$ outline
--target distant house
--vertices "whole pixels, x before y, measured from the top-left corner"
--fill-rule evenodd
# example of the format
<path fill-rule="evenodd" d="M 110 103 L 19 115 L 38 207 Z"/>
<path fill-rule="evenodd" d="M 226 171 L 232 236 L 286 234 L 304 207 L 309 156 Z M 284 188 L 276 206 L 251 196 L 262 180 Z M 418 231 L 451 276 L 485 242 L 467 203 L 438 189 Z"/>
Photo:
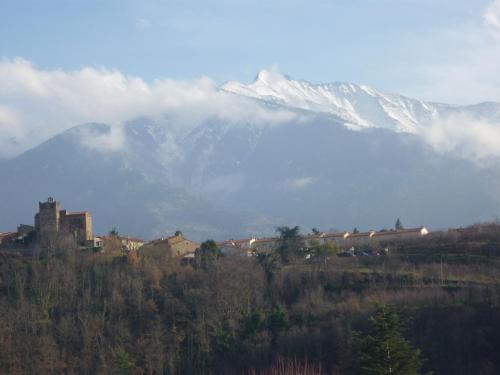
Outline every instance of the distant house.
<path fill-rule="evenodd" d="M 177 232 L 174 236 L 169 236 L 171 237 L 157 239 L 150 242 L 146 245 L 148 248 L 157 249 L 163 251 L 172 257 L 181 257 L 187 254 L 196 252 L 194 251 L 199 248 L 200 244 L 185 238 L 181 232 Z"/>
<path fill-rule="evenodd" d="M 252 249 L 257 252 L 269 252 L 275 250 L 279 245 L 279 237 L 268 237 L 266 238 L 257 238 L 252 244 Z"/>
<path fill-rule="evenodd" d="M 304 244 L 306 248 L 312 247 L 315 243 L 320 244 L 322 244 L 322 237 L 321 237 L 323 233 L 318 233 L 320 234 L 311 234 L 303 236 L 302 237 Z"/>
<path fill-rule="evenodd" d="M 120 241 L 124 250 L 129 251 L 133 251 L 137 250 L 142 247 L 145 243 L 145 241 L 141 239 L 128 236 L 119 236 L 118 238 Z"/>
<path fill-rule="evenodd" d="M 181 264 L 183 265 L 187 265 L 189 264 L 194 265 L 196 261 L 196 254 L 194 253 L 188 253 L 181 258 Z"/>
<path fill-rule="evenodd" d="M 346 242 L 348 246 L 360 246 L 369 244 L 374 236 L 375 236 L 376 232 L 372 231 L 367 231 L 369 232 L 350 233 L 347 238 Z"/>
<path fill-rule="evenodd" d="M 17 232 L 7 232 L 5 233 L 0 233 L 0 244 L 3 248 L 4 247 L 15 244 L 19 239 L 21 235 Z"/>
<path fill-rule="evenodd" d="M 103 248 L 104 244 L 104 237 L 100 236 L 94 236 L 93 239 L 93 248 Z"/>
<path fill-rule="evenodd" d="M 31 225 L 21 224 L 20 224 L 17 229 L 17 232 L 22 235 L 27 236 L 31 235 L 35 231 L 35 227 Z"/>
<path fill-rule="evenodd" d="M 323 244 L 329 244 L 327 243 L 336 244 L 344 244 L 348 239 L 351 234 L 348 232 L 329 232 L 325 233 L 320 234 L 320 243 Z"/>
<path fill-rule="evenodd" d="M 384 242 L 395 241 L 413 239 L 419 238 L 425 236 L 429 234 L 428 228 L 422 227 L 397 230 L 384 231 L 376 232 L 373 236 L 373 241 Z"/>
<path fill-rule="evenodd" d="M 256 240 L 255 238 L 248 238 L 250 239 L 234 240 L 233 239 L 226 241 L 217 243 L 218 248 L 221 250 L 222 254 L 226 255 L 235 256 L 252 256 L 254 252 L 252 247 Z"/>

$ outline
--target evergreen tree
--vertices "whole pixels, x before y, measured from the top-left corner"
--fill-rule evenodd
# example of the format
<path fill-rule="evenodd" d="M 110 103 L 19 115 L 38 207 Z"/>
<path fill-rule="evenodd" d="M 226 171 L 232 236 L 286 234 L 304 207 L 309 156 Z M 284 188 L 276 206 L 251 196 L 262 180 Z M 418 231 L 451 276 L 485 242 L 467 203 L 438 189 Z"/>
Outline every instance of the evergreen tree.
<path fill-rule="evenodd" d="M 118 373 L 121 375 L 133 375 L 134 373 L 134 367 L 130 359 L 129 360 L 129 356 L 125 350 L 121 348 L 119 348 L 116 352 L 116 358 L 115 362 L 118 369 Z"/>
<path fill-rule="evenodd" d="M 389 306 L 383 305 L 377 309 L 376 316 L 372 318 L 372 328 L 370 333 L 361 338 L 361 343 L 360 374 L 365 375 L 416 375 L 421 374 L 420 370 L 422 366 L 422 362 L 420 350 L 412 348 L 409 342 L 402 336 L 401 330 L 405 327 L 395 309 Z"/>
<path fill-rule="evenodd" d="M 258 263 L 262 268 L 265 274 L 269 283 L 273 278 L 275 272 L 279 270 L 281 266 L 278 256 L 272 253 L 258 253 L 256 258 Z"/>
<path fill-rule="evenodd" d="M 401 218 L 397 218 L 397 220 L 395 224 L 395 229 L 398 230 L 403 230 L 404 228 L 404 227 L 400 219 Z"/>
<path fill-rule="evenodd" d="M 201 244 L 200 248 L 197 249 L 195 253 L 198 263 L 202 269 L 207 269 L 216 264 L 217 260 L 223 255 L 214 240 L 207 240 Z"/>
<path fill-rule="evenodd" d="M 283 263 L 287 263 L 291 261 L 297 257 L 304 255 L 304 242 L 300 234 L 300 228 L 297 226 L 290 228 L 286 226 L 278 227 L 276 231 L 278 232 L 280 236 L 277 251 Z"/>

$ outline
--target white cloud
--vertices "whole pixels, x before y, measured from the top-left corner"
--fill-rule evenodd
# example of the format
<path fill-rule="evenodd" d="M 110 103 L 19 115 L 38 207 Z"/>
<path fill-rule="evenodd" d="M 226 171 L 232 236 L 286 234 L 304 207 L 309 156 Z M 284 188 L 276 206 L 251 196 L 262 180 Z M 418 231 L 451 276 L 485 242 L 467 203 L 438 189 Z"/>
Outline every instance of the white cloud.
<path fill-rule="evenodd" d="M 493 163 L 497 163 L 500 158 L 500 125 L 497 123 L 492 123 L 486 120 L 479 119 L 466 114 L 456 114 L 437 121 L 428 128 L 424 128 L 421 134 L 424 138 L 437 152 L 448 153 L 468 159 L 482 166 L 490 165 Z"/>
<path fill-rule="evenodd" d="M 86 67 L 77 71 L 47 70 L 38 69 L 30 62 L 20 58 L 0 60 L 0 156 L 11 157 L 62 131 L 79 124 L 90 122 L 99 122 L 117 126 L 136 117 L 147 116 L 156 119 L 167 116 L 182 126 L 194 126 L 209 118 L 218 118 L 232 122 L 245 122 L 278 123 L 290 120 L 294 116 L 291 112 L 266 109 L 250 100 L 219 91 L 215 83 L 206 77 L 191 81 L 183 81 L 168 79 L 159 79 L 149 83 L 137 77 L 125 75 L 119 71 L 102 68 Z M 120 135 L 117 130 L 109 134 L 116 139 L 110 140 L 102 140 L 101 145 L 116 149 Z"/>
<path fill-rule="evenodd" d="M 125 141 L 125 137 L 122 126 L 111 126 L 109 132 L 97 132 L 85 127 L 79 129 L 81 143 L 88 148 L 94 150 L 98 151 L 102 150 L 111 151 L 116 151 L 121 149 Z"/>
<path fill-rule="evenodd" d="M 301 190 L 306 188 L 315 182 L 316 182 L 317 179 L 313 177 L 307 176 L 305 177 L 301 177 L 297 178 L 289 179 L 284 182 L 284 186 L 286 189 L 297 190 Z"/>
<path fill-rule="evenodd" d="M 484 13 L 484 20 L 486 25 L 498 36 L 500 36 L 500 0 L 494 0 L 486 9 Z"/>
<path fill-rule="evenodd" d="M 427 63 L 417 73 L 420 77 L 421 86 L 416 93 L 417 97 L 438 101 L 443 101 L 460 104 L 469 104 L 492 101 L 500 102 L 500 0 L 490 2 L 477 19 L 453 29 L 435 30 L 433 34 L 424 37 L 435 42 L 443 51 L 436 50 L 436 55 L 445 56 L 439 63 Z M 481 165 L 497 163 L 500 157 L 500 124 L 493 119 L 500 118 L 500 113 L 495 115 L 491 113 L 489 119 L 457 113 L 437 120 L 428 128 L 422 129 L 422 137 L 437 151 L 463 157 Z"/>

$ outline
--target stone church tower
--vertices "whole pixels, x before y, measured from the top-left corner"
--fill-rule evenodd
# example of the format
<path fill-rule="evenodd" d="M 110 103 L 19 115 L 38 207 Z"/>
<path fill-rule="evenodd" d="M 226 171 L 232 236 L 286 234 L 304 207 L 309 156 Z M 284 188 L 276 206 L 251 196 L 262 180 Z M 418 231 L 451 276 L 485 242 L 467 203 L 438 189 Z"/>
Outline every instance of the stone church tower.
<path fill-rule="evenodd" d="M 51 197 L 45 202 L 39 202 L 39 211 L 35 216 L 35 228 L 39 240 L 43 242 L 49 241 L 57 237 L 68 236 L 73 238 L 79 246 L 92 246 L 93 242 L 92 219 L 90 213 L 86 211 L 80 212 L 71 212 L 61 209 L 61 204 Z"/>
<path fill-rule="evenodd" d="M 60 202 L 54 201 L 53 197 L 49 197 L 47 202 L 39 202 L 39 212 L 35 216 L 35 228 L 41 239 L 42 238 L 53 238 L 59 232 L 60 212 L 61 207 Z"/>

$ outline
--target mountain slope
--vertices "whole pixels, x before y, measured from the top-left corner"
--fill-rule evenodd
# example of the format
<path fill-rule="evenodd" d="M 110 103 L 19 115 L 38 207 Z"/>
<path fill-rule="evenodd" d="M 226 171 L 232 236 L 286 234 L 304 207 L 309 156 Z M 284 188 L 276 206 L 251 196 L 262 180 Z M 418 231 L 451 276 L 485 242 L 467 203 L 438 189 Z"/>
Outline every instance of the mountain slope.
<path fill-rule="evenodd" d="M 357 226 L 365 229 L 392 226 L 396 217 L 402 217 L 408 225 L 427 225 L 433 227 L 465 224 L 471 221 L 492 218 L 500 209 L 498 194 L 491 188 L 499 183 L 498 172 L 479 168 L 467 161 L 436 154 L 416 135 L 400 134 L 377 128 L 355 133 L 323 116 L 318 116 L 306 122 L 302 121 L 264 129 L 256 136 L 251 128 L 228 130 L 214 142 L 213 133 L 218 131 L 215 123 L 210 128 L 211 140 L 204 140 L 199 136 L 187 139 L 182 149 L 201 149 L 203 145 L 210 144 L 210 153 L 188 153 L 182 167 L 190 178 L 186 184 L 220 206 L 283 220 L 275 224 L 292 223 L 306 227 L 337 228 L 348 229 Z M 209 132 L 205 126 L 197 130 L 203 133 Z M 191 139 L 196 139 L 196 146 L 190 145 Z"/>
<path fill-rule="evenodd" d="M 214 116 L 184 129 L 169 116 L 159 122 L 143 117 L 119 126 L 88 124 L 73 128 L 13 159 L 0 161 L 0 175 L 4 177 L 0 187 L 0 231 L 12 230 L 19 223 L 31 223 L 39 201 L 53 195 L 69 210 L 88 210 L 93 213 L 96 233 L 105 233 L 113 227 L 124 233 L 150 238 L 165 236 L 178 229 L 197 240 L 271 234 L 278 225 L 299 225 L 305 228 L 369 229 L 390 227 L 399 216 L 407 226 L 427 225 L 433 228 L 467 224 L 475 221 L 495 218 L 500 210 L 500 172 L 495 163 L 483 167 L 451 154 L 438 153 L 419 135 L 434 119 L 462 113 L 472 118 L 484 118 L 500 124 L 500 112 L 498 103 L 485 103 L 464 107 L 429 103 L 394 95 L 388 95 L 367 87 L 348 84 L 315 85 L 262 71 L 252 85 L 228 83 L 222 89 L 251 101 L 253 107 L 271 114 L 288 112 L 281 121 L 257 121 L 252 118 L 233 120 Z"/>
<path fill-rule="evenodd" d="M 145 137 L 140 138 L 143 148 L 131 153 L 127 147 L 114 151 L 101 152 L 82 144 L 82 135 L 96 137 L 108 133 L 111 128 L 103 124 L 89 124 L 73 128 L 53 138 L 39 146 L 4 164 L 0 171 L 6 178 L 0 186 L 0 194 L 9 199 L 3 199 L 0 203 L 0 228 L 14 229 L 17 224 L 22 223 L 30 224 L 37 209 L 38 200 L 44 200 L 50 195 L 61 201 L 64 207 L 70 210 L 88 210 L 92 212 L 95 232 L 104 234 L 115 226 L 120 232 L 148 238 L 166 234 L 182 228 L 198 239 L 210 236 L 227 236 L 240 226 L 238 219 L 213 207 L 210 203 L 201 197 L 169 184 L 157 163 L 155 168 L 151 163 L 151 154 L 145 150 L 155 148 Z M 127 133 L 127 142 L 139 141 Z M 145 132 L 149 124 L 142 123 L 141 127 Z M 213 225 L 213 221 L 225 224 L 221 225 Z M 129 129 L 137 128 L 136 124 Z"/>
<path fill-rule="evenodd" d="M 480 117 L 496 121 L 500 121 L 500 103 L 485 103 L 473 106 L 458 106 L 436 103 L 426 102 L 394 94 L 385 93 L 368 86 L 346 83 L 312 84 L 306 81 L 294 80 L 278 73 L 263 70 L 259 73 L 254 82 L 248 85 L 233 81 L 229 82 L 222 86 L 223 90 L 228 92 L 290 107 L 333 114 L 342 119 L 348 126 L 356 128 L 378 127 L 400 132 L 418 133 L 422 128 L 449 116 L 459 114 L 467 114 L 473 117 Z"/>

